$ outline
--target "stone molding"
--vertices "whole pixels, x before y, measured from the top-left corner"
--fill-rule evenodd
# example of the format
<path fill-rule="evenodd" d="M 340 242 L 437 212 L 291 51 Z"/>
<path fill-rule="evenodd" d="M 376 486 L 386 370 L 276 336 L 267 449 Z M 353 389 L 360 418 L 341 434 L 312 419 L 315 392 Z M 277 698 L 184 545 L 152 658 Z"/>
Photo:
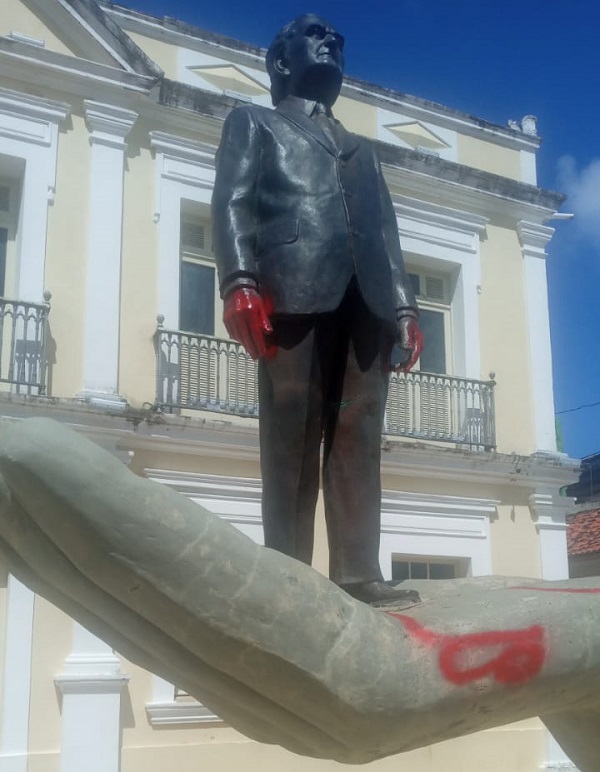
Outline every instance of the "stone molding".
<path fill-rule="evenodd" d="M 551 227 L 532 222 L 522 220 L 517 223 L 517 230 L 521 246 L 523 257 L 530 257 L 547 258 L 545 248 L 553 236 L 555 229 Z"/>
<path fill-rule="evenodd" d="M 21 167 L 21 193 L 19 235 L 17 250 L 18 274 L 18 285 L 12 290 L 18 299 L 35 302 L 40 302 L 44 294 L 44 280 L 47 232 L 48 205 L 54 200 L 59 132 L 59 124 L 67 118 L 70 112 L 70 105 L 7 89 L 0 89 L 0 135 L 3 139 L 2 148 L 3 155 L 15 160 Z"/>
<path fill-rule="evenodd" d="M 71 110 L 71 106 L 66 103 L 32 96 L 28 94 L 0 87 L 0 136 L 17 140 L 50 147 L 55 140 L 53 128 L 67 118 Z"/>
<path fill-rule="evenodd" d="M 84 100 L 84 108 L 86 121 L 90 132 L 90 140 L 92 144 L 103 144 L 124 150 L 126 146 L 125 139 L 138 118 L 138 114 L 130 110 L 90 100 Z"/>
<path fill-rule="evenodd" d="M 184 702 L 178 702 L 174 700 L 171 702 L 166 702 L 162 703 L 156 702 L 146 704 L 146 712 L 151 726 L 203 724 L 224 724 L 223 720 L 201 703 L 196 701 Z"/>

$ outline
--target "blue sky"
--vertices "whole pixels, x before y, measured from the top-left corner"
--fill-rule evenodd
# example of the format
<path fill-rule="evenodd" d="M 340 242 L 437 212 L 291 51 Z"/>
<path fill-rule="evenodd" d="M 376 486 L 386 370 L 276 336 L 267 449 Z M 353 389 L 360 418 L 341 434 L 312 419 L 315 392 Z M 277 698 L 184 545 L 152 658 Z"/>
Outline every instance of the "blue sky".
<path fill-rule="evenodd" d="M 158 16 L 168 16 L 257 45 L 267 46 L 276 31 L 285 23 L 306 10 L 319 13 L 333 23 L 346 37 L 346 73 L 454 108 L 502 125 L 531 113 L 536 116 L 543 143 L 538 155 L 538 181 L 542 187 L 563 191 L 570 196 L 562 210 L 576 213 L 573 221 L 548 223 L 557 229 L 549 248 L 548 270 L 556 411 L 560 414 L 566 452 L 576 458 L 600 451 L 600 210 L 600 6 L 592 0 L 501 0 L 374 0 L 350 3 L 331 0 L 301 5 L 283 0 L 275 3 L 238 0 L 204 3 L 187 0 L 121 0 L 122 4 Z"/>

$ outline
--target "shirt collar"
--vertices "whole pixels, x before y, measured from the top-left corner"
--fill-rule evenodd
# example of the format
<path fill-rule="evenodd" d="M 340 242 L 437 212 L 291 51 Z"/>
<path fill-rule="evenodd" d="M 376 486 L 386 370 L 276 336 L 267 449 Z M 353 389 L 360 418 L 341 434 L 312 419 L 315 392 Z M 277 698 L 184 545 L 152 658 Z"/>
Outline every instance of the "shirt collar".
<path fill-rule="evenodd" d="M 305 113 L 308 117 L 312 117 L 315 112 L 315 109 L 318 103 L 313 100 L 308 100 L 300 97 L 289 95 L 284 99 L 288 102 L 290 102 Z M 334 118 L 330 108 L 328 108 L 324 105 L 322 105 L 325 114 L 332 118 Z"/>

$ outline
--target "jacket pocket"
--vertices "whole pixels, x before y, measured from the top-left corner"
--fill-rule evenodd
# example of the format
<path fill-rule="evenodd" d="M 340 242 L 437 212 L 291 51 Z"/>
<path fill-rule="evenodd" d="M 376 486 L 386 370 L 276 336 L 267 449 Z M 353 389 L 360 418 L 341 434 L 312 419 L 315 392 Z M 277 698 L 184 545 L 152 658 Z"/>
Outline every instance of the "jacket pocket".
<path fill-rule="evenodd" d="M 287 244 L 295 242 L 298 238 L 299 230 L 299 220 L 284 220 L 271 224 L 266 224 L 260 227 L 257 235 L 256 248 L 256 252 L 257 256 L 270 249 L 279 245 Z"/>

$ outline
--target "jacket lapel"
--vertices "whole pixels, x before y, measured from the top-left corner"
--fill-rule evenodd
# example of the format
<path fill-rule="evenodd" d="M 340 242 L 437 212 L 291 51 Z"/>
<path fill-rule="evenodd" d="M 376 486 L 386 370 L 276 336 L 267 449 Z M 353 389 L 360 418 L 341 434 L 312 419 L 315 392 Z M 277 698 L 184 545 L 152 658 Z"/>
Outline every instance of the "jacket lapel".
<path fill-rule="evenodd" d="M 337 126 L 337 135 L 340 148 L 340 156 L 346 160 L 358 149 L 361 140 L 358 136 L 349 132 L 338 121 Z"/>
<path fill-rule="evenodd" d="M 337 143 L 333 142 L 331 138 L 321 129 L 318 123 L 308 116 L 302 106 L 301 100 L 286 98 L 281 101 L 276 108 L 276 111 L 283 115 L 286 119 L 295 124 L 298 128 L 307 133 L 330 153 L 337 157 L 348 158 L 359 148 L 360 138 L 346 130 L 341 123 L 337 122 L 335 128 Z"/>
<path fill-rule="evenodd" d="M 339 150 L 326 135 L 321 129 L 316 122 L 312 120 L 295 100 L 287 98 L 281 101 L 276 108 L 276 111 L 283 115 L 286 119 L 295 124 L 298 128 L 307 133 L 330 153 L 336 156 L 339 154 Z"/>

